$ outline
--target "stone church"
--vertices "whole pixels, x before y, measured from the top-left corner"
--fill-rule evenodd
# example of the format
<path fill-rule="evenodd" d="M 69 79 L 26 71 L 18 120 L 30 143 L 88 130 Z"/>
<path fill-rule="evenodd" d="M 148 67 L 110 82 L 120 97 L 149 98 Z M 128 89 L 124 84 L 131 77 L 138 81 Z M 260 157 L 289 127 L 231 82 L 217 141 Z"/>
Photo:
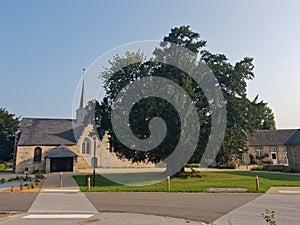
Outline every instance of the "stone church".
<path fill-rule="evenodd" d="M 108 139 L 108 135 L 103 131 L 101 136 L 95 134 L 92 124 L 85 126 L 84 119 L 87 114 L 84 84 L 83 82 L 79 107 L 76 112 L 76 119 L 37 118 L 22 118 L 19 129 L 16 135 L 15 158 L 15 173 L 24 173 L 28 168 L 31 173 L 41 172 L 45 173 L 67 171 L 80 171 L 93 168 L 93 166 L 101 168 L 118 168 L 141 167 L 153 167 L 153 164 L 133 163 L 125 159 L 119 159 L 109 146 Z"/>

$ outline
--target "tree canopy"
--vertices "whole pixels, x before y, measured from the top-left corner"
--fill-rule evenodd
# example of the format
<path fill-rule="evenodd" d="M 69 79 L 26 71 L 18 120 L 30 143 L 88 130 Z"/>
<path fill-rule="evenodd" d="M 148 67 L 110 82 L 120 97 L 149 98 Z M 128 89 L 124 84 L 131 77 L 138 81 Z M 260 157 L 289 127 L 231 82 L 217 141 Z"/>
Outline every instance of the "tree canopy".
<path fill-rule="evenodd" d="M 13 156 L 14 148 L 15 132 L 17 131 L 19 123 L 19 119 L 15 117 L 15 115 L 10 113 L 5 109 L 4 108 L 0 108 L 0 161 L 8 161 L 12 160 Z"/>
<path fill-rule="evenodd" d="M 106 94 L 102 102 L 97 104 L 95 112 L 96 124 L 107 130 L 110 136 L 109 141 L 114 150 L 120 158 L 126 158 L 134 162 L 152 162 L 156 163 L 164 159 L 173 152 L 181 136 L 181 121 L 177 110 L 167 101 L 161 98 L 149 97 L 141 100 L 134 105 L 129 115 L 130 127 L 135 136 L 140 139 L 144 139 L 150 136 L 149 121 L 155 117 L 161 117 L 166 124 L 167 132 L 164 141 L 153 150 L 145 151 L 137 151 L 123 145 L 116 136 L 110 120 L 112 106 L 118 94 L 129 84 L 145 77 L 158 76 L 173 81 L 185 90 L 192 100 L 196 108 L 201 127 L 196 151 L 190 161 L 199 163 L 211 133 L 211 120 L 212 112 L 209 106 L 208 100 L 199 86 L 187 73 L 167 63 L 175 57 L 180 59 L 182 64 L 197 63 L 197 58 L 206 63 L 216 77 L 226 102 L 227 116 L 226 131 L 223 143 L 216 159 L 218 163 L 225 164 L 235 155 L 239 156 L 247 150 L 246 141 L 246 133 L 259 129 L 275 129 L 274 114 L 264 101 L 258 101 L 258 97 L 252 100 L 247 98 L 247 81 L 254 79 L 254 71 L 253 58 L 246 57 L 232 65 L 224 54 L 214 54 L 205 49 L 206 41 L 200 39 L 200 34 L 192 31 L 189 26 L 180 26 L 172 29 L 168 36 L 164 37 L 159 48 L 155 49 L 153 55 L 159 62 L 147 60 L 141 52 L 129 52 L 123 57 L 117 56 L 110 62 L 111 66 L 102 75 L 104 79 Z M 166 86 L 168 92 L 176 99 L 181 107 L 187 110 L 187 117 L 190 116 L 188 112 L 188 106 L 180 100 L 178 91 Z M 183 54 L 173 47 L 172 43 L 188 49 L 195 54 Z M 144 90 L 136 90 L 137 94 Z"/>

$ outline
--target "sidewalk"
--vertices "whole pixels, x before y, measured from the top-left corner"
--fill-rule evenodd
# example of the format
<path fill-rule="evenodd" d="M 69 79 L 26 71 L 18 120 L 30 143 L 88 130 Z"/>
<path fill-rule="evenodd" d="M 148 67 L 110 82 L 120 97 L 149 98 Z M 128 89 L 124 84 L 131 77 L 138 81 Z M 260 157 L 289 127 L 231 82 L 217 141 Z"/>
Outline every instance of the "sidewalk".
<path fill-rule="evenodd" d="M 273 191 L 274 194 L 265 194 L 244 205 L 240 207 L 217 219 L 213 224 L 220 225 L 228 225 L 229 220 L 236 225 L 249 225 L 266 224 L 262 216 L 262 213 L 265 213 L 265 210 L 275 211 L 275 219 L 277 224 L 300 225 L 300 194 L 291 194 L 296 192 L 291 192 L 288 194 L 283 193 L 279 194 L 275 194 Z M 290 188 L 281 187 L 283 188 L 278 188 L 278 190 L 290 192 Z M 292 191 L 297 191 L 294 189 L 300 189 L 295 187 Z"/>
<path fill-rule="evenodd" d="M 64 193 L 69 192 L 80 192 L 80 189 L 75 181 L 72 176 L 73 176 L 73 173 L 67 172 L 66 173 L 62 173 L 62 187 L 59 187 L 60 183 L 60 173 L 55 173 L 47 174 L 45 175 L 46 179 L 41 190 L 41 192 L 60 192 Z"/>
<path fill-rule="evenodd" d="M 98 212 L 85 196 L 80 190 L 78 186 L 72 177 L 72 173 L 63 173 L 63 178 L 62 187 L 59 187 L 60 173 L 54 173 L 46 175 L 46 180 L 39 194 L 34 202 L 28 212 L 31 213 L 79 213 L 83 214 L 86 213 L 90 213 L 94 214 Z"/>

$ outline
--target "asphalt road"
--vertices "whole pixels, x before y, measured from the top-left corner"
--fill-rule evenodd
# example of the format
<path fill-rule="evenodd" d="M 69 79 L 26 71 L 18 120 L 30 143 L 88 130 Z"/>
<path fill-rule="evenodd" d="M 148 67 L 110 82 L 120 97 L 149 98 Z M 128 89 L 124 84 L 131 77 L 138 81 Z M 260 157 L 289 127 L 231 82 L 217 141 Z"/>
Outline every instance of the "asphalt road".
<path fill-rule="evenodd" d="M 27 212 L 31 206 L 36 197 L 37 197 L 38 193 L 14 193 L 0 192 L 0 212 Z"/>
<path fill-rule="evenodd" d="M 99 212 L 119 212 L 145 214 L 151 215 L 166 216 L 209 223 L 214 220 L 260 196 L 262 194 L 247 193 L 249 194 L 213 193 L 180 193 L 128 192 L 100 192 L 98 193 L 85 193 L 86 196 Z M 2 192 L 0 195 L 0 211 L 11 212 L 22 212 L 26 213 L 29 209 L 37 196 L 37 193 L 6 193 Z"/>
<path fill-rule="evenodd" d="M 98 193 L 85 193 L 86 196 L 99 212 L 116 212 L 137 213 L 181 218 L 209 223 L 236 208 L 262 195 L 260 194 L 251 193 L 247 194 L 215 193 L 158 193 L 128 192 L 127 193 L 121 192 L 102 192 Z"/>

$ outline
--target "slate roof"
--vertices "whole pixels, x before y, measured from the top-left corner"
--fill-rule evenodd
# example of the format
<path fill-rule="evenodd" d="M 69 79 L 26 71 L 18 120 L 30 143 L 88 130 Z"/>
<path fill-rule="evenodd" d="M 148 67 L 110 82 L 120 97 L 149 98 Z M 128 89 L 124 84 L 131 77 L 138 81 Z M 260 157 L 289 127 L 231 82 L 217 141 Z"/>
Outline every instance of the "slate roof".
<path fill-rule="evenodd" d="M 290 137 L 286 143 L 286 145 L 300 145 L 300 129 L 299 129 L 291 136 L 293 137 Z"/>
<path fill-rule="evenodd" d="M 286 145 L 287 141 L 297 132 L 297 129 L 286 129 L 284 130 L 258 130 L 251 134 L 247 134 L 248 140 L 248 146 L 265 146 Z"/>
<path fill-rule="evenodd" d="M 76 157 L 77 155 L 72 151 L 65 146 L 63 145 L 60 146 L 56 148 L 54 148 L 50 150 L 45 154 L 45 158 L 57 158 L 72 157 Z"/>
<path fill-rule="evenodd" d="M 84 128 L 83 126 L 77 127 L 73 132 L 73 123 L 76 120 L 68 119 L 60 119 L 38 118 L 23 118 L 20 123 L 20 127 L 21 133 L 20 137 L 18 141 L 18 146 L 44 145 L 74 145 L 81 134 Z"/>

